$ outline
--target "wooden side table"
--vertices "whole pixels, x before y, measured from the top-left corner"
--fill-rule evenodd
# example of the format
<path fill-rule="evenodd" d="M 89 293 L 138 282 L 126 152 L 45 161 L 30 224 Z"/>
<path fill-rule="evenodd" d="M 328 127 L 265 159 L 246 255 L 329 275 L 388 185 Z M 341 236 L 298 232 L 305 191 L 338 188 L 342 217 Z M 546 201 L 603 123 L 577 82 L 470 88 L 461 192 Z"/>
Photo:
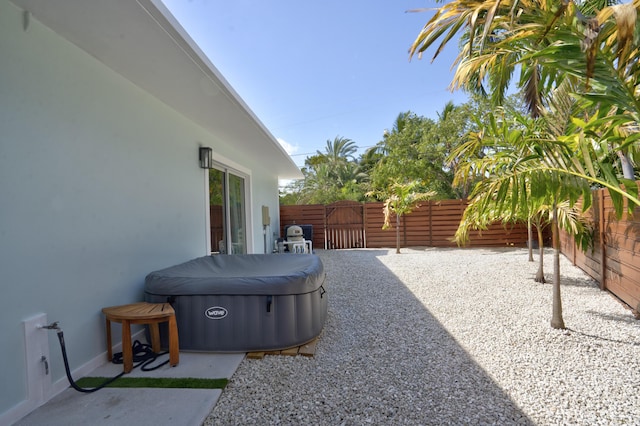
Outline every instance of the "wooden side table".
<path fill-rule="evenodd" d="M 102 311 L 105 315 L 106 319 L 107 344 L 108 348 L 108 360 L 111 361 L 113 356 L 112 349 L 111 326 L 111 321 L 122 323 L 122 343 L 124 372 L 129 373 L 133 367 L 133 357 L 130 324 L 144 324 L 149 325 L 150 331 L 152 348 L 154 352 L 160 352 L 160 340 L 158 323 L 168 322 L 169 336 L 169 352 L 170 358 L 169 362 L 171 366 L 176 366 L 179 362 L 179 348 L 177 324 L 173 307 L 168 303 L 153 303 L 142 302 L 130 304 L 103 308 Z"/>

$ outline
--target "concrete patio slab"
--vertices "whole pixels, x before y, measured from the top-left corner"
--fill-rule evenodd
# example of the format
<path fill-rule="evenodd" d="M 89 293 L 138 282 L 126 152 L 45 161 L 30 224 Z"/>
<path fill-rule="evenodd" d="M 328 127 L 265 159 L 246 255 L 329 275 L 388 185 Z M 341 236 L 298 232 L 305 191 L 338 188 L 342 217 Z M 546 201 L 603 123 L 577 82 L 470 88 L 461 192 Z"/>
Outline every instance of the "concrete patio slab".
<path fill-rule="evenodd" d="M 213 408 L 222 392 L 220 389 L 169 389 L 147 388 L 105 388 L 92 393 L 82 393 L 69 388 L 19 421 L 14 425 L 27 426 L 62 426 L 86 424 L 98 425 L 149 424 L 194 425 L 201 424 Z M 142 371 L 138 367 L 125 377 L 166 377 L 231 378 L 246 354 L 221 354 L 180 352 L 180 364 L 172 368 L 168 364 L 153 371 Z M 122 365 L 106 363 L 88 375 L 111 377 L 122 372 Z M 167 357 L 162 357 L 161 362 Z"/>

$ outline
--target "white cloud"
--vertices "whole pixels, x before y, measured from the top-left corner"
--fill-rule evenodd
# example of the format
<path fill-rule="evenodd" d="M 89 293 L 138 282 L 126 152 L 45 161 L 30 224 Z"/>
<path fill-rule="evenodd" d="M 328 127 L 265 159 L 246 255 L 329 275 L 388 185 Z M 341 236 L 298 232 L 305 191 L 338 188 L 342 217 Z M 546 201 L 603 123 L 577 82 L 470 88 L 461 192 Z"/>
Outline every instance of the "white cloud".
<path fill-rule="evenodd" d="M 284 139 L 280 138 L 276 138 L 276 139 L 288 154 L 291 155 L 295 154 L 299 149 L 299 147 L 291 144 L 285 141 Z M 294 180 L 279 180 L 279 185 L 280 189 L 283 189 L 286 185 L 290 184 Z M 297 161 L 296 164 L 298 164 Z"/>
<path fill-rule="evenodd" d="M 291 144 L 280 138 L 276 138 L 277 140 L 289 155 L 291 155 L 297 152 L 299 148 L 298 146 L 295 146 Z"/>

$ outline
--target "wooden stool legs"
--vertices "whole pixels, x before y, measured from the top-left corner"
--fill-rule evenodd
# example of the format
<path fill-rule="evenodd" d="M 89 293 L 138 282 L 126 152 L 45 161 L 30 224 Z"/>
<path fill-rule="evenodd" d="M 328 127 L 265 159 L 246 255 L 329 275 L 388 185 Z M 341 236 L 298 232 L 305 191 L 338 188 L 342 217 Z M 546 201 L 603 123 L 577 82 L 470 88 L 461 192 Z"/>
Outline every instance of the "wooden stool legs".
<path fill-rule="evenodd" d="M 149 329 L 151 341 L 152 350 L 157 353 L 160 352 L 160 340 L 159 327 L 157 323 L 151 323 L 153 324 L 149 324 Z"/>
<path fill-rule="evenodd" d="M 169 331 L 169 344 L 170 362 L 169 362 L 171 366 L 176 366 L 179 361 L 179 346 L 178 335 L 177 322 L 174 314 L 169 319 L 168 325 Z M 158 346 L 159 344 L 159 338 L 158 340 Z"/>
<path fill-rule="evenodd" d="M 128 320 L 122 320 L 122 344 L 123 362 L 124 372 L 129 373 L 133 368 L 133 355 L 131 338 L 130 323 Z"/>
<path fill-rule="evenodd" d="M 112 348 L 112 343 L 111 326 L 111 322 L 107 316 L 106 321 L 106 326 L 107 348 L 107 353 L 108 361 L 111 362 L 113 357 Z"/>
<path fill-rule="evenodd" d="M 175 367 L 179 362 L 179 346 L 177 324 L 174 311 L 170 304 L 166 303 L 155 304 L 143 302 L 133 304 L 103 308 L 102 312 L 106 315 L 107 352 L 108 360 L 111 361 L 113 357 L 112 346 L 111 321 L 120 322 L 122 326 L 122 340 L 123 368 L 125 373 L 129 373 L 133 368 L 133 355 L 131 337 L 131 324 L 144 324 L 149 325 L 152 349 L 156 353 L 160 351 L 160 344 L 159 323 L 168 321 L 170 365 Z"/>

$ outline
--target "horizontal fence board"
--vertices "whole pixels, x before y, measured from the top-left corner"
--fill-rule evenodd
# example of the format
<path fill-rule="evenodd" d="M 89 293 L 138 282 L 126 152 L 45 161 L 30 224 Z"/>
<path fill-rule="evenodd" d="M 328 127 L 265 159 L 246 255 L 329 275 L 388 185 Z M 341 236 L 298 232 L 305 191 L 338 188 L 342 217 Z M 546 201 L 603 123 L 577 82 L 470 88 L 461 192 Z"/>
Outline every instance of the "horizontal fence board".
<path fill-rule="evenodd" d="M 605 190 L 594 191 L 594 203 L 586 215 L 593 222 L 596 233 L 593 247 L 585 253 L 576 247 L 572 237 L 562 231 L 559 240 L 561 251 L 575 264 L 630 306 L 637 308 L 640 301 L 640 208 L 635 207 L 633 215 L 624 214 L 621 220 L 617 220 L 610 197 Z M 392 248 L 396 246 L 396 217 L 391 217 L 391 227 L 387 230 L 381 230 L 384 223 L 383 203 L 368 203 L 340 202 L 332 205 L 280 206 L 281 235 L 284 235 L 284 226 L 293 224 L 313 226 L 313 246 L 321 248 L 328 247 L 328 239 L 335 248 L 346 247 Z M 423 203 L 411 213 L 402 217 L 400 228 L 400 246 L 457 247 L 453 239 L 467 204 L 466 200 L 442 200 Z M 504 225 L 497 223 L 482 231 L 470 230 L 468 247 L 502 247 L 507 246 L 526 247 L 528 236 L 526 224 Z M 545 243 L 550 242 L 549 229 L 544 230 Z M 537 233 L 534 228 L 534 238 L 537 243 Z"/>
<path fill-rule="evenodd" d="M 617 220 L 611 199 L 607 190 L 601 189 L 593 192 L 593 206 L 587 216 L 592 220 L 596 234 L 593 248 L 585 253 L 576 248 L 572 238 L 562 231 L 563 236 L 560 240 L 562 252 L 572 259 L 575 265 L 600 283 L 601 287 L 606 289 L 633 308 L 640 310 L 640 207 L 635 207 L 632 215 L 623 213 L 621 220 Z M 635 183 L 640 187 L 640 182 Z"/>
<path fill-rule="evenodd" d="M 577 266 L 626 303 L 635 308 L 640 308 L 640 208 L 636 207 L 633 215 L 624 214 L 621 220 L 617 220 L 610 197 L 605 190 L 594 191 L 594 203 L 586 215 L 593 221 L 596 232 L 593 248 L 584 253 L 575 244 L 572 237 L 561 231 L 559 242 L 562 252 Z M 332 205 L 280 206 L 281 235 L 284 235 L 284 227 L 293 224 L 313 226 L 313 247 L 326 248 L 328 240 L 335 247 L 352 248 L 356 247 L 387 248 L 396 247 L 396 217 L 391 217 L 391 227 L 387 230 L 382 229 L 384 222 L 383 203 L 364 203 L 343 202 Z M 400 246 L 457 247 L 453 239 L 467 204 L 465 200 L 442 200 L 422 203 L 419 208 L 402 218 L 400 228 Z M 468 247 L 503 247 L 507 246 L 526 247 L 528 236 L 526 224 L 508 225 L 494 224 L 484 231 L 470 230 Z M 354 212 L 360 211 L 363 223 L 359 223 Z M 549 230 L 544 230 L 545 243 L 550 240 Z M 212 226 L 212 234 L 217 236 L 219 231 Z M 327 218 L 327 208 L 334 212 Z M 534 229 L 534 238 L 537 243 L 537 234 Z M 329 224 L 332 220 L 337 223 Z"/>
<path fill-rule="evenodd" d="M 634 301 L 636 309 L 639 302 L 637 295 L 637 281 L 634 281 L 630 278 L 613 273 L 609 270 L 607 270 L 606 278 L 607 280 L 607 290 L 610 291 L 623 301 L 629 300 L 628 304 L 632 307 L 634 307 Z"/>
<path fill-rule="evenodd" d="M 396 246 L 396 217 L 391 217 L 391 226 L 386 230 L 381 229 L 384 224 L 383 203 L 366 203 L 340 202 L 331 205 L 281 206 L 281 235 L 284 235 L 284 226 L 292 224 L 308 224 L 314 227 L 313 247 L 341 248 L 366 247 L 376 248 Z M 400 233 L 400 243 L 403 247 L 414 246 L 455 247 L 454 237 L 467 204 L 464 200 L 444 200 L 423 203 L 411 213 L 401 218 Z M 489 247 L 514 245 L 521 246 L 526 245 L 527 233 L 525 224 L 503 226 L 499 224 L 493 224 L 485 231 L 470 231 L 470 247 Z M 352 234 L 358 228 L 362 229 L 362 234 Z M 349 233 L 339 233 L 337 229 L 349 230 Z"/>

